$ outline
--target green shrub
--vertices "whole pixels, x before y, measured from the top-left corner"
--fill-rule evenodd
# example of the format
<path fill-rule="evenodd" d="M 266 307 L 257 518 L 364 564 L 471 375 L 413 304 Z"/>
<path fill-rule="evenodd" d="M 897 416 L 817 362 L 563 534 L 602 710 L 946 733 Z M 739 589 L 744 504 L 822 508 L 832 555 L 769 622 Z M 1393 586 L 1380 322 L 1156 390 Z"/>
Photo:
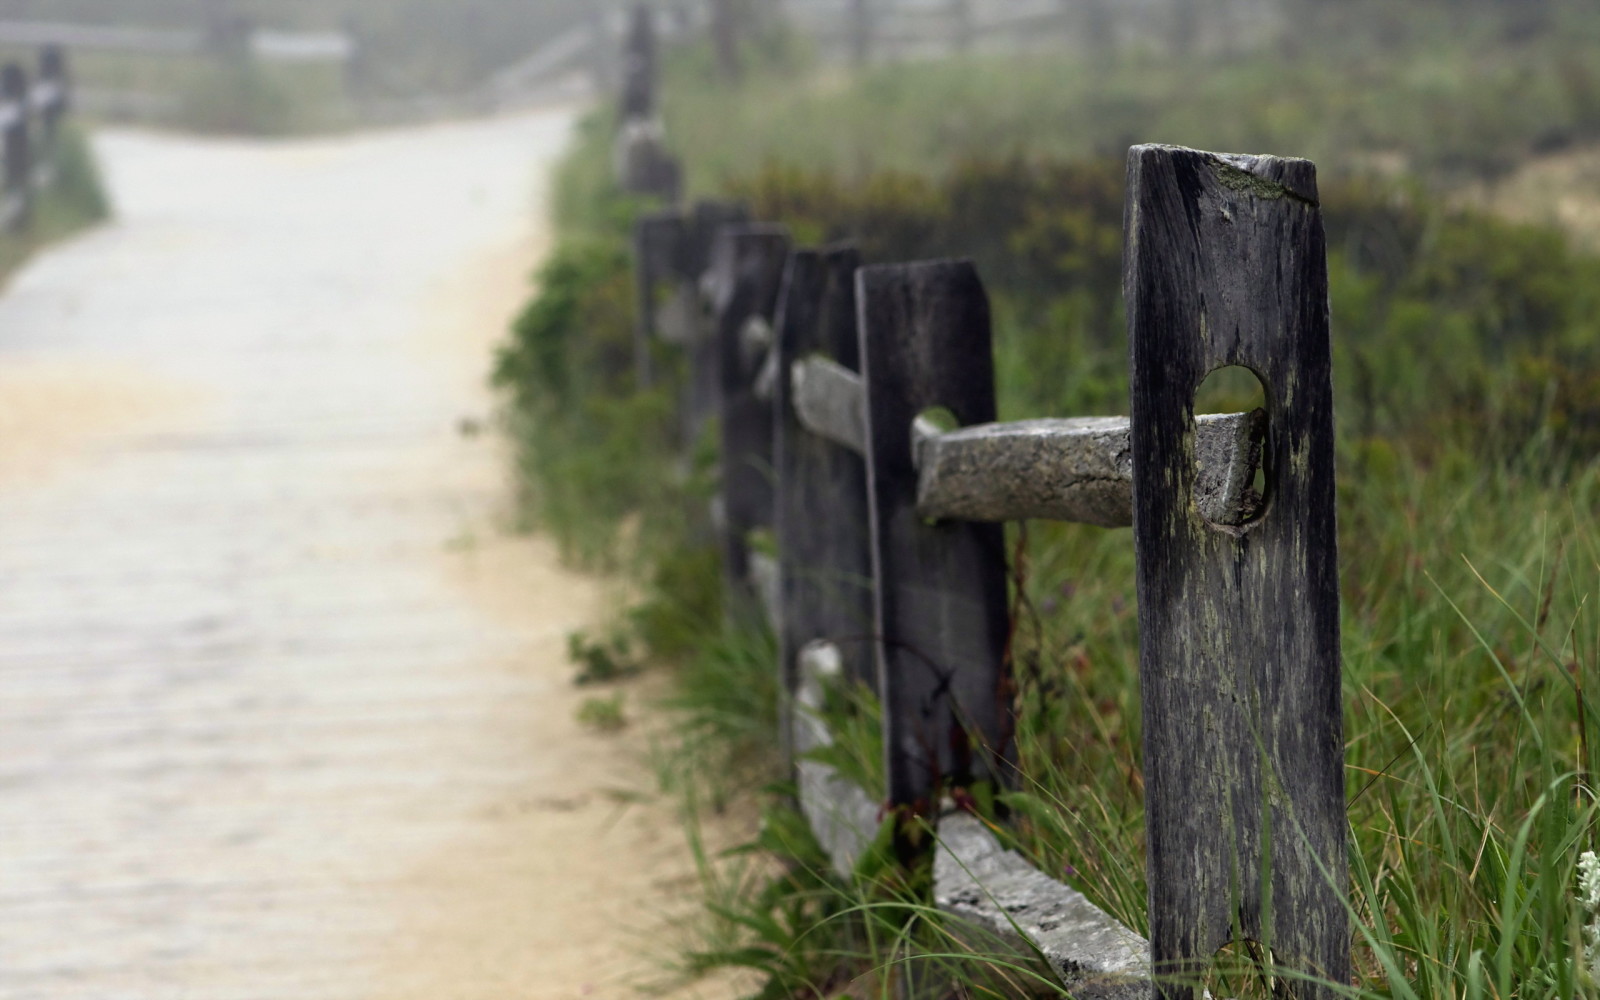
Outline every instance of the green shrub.
<path fill-rule="evenodd" d="M 0 280 L 5 279 L 41 248 L 96 224 L 107 217 L 110 207 L 93 158 L 92 149 L 84 132 L 70 121 L 61 133 L 55 152 L 55 181 L 35 198 L 31 223 L 21 232 L 0 234 Z"/>

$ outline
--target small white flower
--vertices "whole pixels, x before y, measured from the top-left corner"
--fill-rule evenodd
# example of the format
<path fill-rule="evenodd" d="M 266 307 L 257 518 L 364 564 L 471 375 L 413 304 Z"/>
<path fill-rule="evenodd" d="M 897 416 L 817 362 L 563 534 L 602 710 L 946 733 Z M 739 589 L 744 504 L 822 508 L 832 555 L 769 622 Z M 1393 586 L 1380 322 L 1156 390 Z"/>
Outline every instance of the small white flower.
<path fill-rule="evenodd" d="M 1600 859 L 1593 851 L 1586 851 L 1580 857 L 1578 863 L 1579 902 L 1588 915 L 1589 920 L 1584 929 L 1585 943 L 1585 960 L 1592 977 L 1600 980 Z"/>

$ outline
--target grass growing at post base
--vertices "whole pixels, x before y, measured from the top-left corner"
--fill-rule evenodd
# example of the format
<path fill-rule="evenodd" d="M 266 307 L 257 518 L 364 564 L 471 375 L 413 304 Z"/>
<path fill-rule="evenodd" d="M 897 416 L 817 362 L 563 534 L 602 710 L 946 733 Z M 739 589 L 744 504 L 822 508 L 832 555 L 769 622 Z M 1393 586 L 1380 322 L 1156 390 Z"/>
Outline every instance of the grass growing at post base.
<path fill-rule="evenodd" d="M 107 217 L 110 208 L 96 168 L 87 138 L 81 130 L 69 124 L 62 132 L 56 155 L 56 182 L 36 196 L 31 225 L 22 232 L 0 234 L 0 281 L 4 281 L 41 248 L 94 225 Z"/>

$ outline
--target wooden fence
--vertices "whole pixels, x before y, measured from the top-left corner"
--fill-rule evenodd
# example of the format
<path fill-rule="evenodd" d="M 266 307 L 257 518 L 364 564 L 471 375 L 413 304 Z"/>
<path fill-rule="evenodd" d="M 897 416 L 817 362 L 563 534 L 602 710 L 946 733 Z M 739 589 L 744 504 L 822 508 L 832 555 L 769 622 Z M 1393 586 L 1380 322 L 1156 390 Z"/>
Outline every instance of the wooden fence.
<path fill-rule="evenodd" d="M 1309 976 L 1277 980 L 1298 997 L 1324 997 L 1349 979 L 1339 618 L 1327 281 L 1314 165 L 1304 160 L 1220 155 L 1166 146 L 1136 146 L 1129 155 L 1125 280 L 1132 386 L 1131 417 L 997 422 L 988 299 L 974 264 L 960 259 L 865 267 L 853 247 L 795 248 L 781 226 L 748 222 L 735 206 L 708 204 L 647 216 L 636 225 L 641 379 L 660 340 L 681 346 L 690 363 L 682 400 L 686 441 L 718 416 L 722 447 L 718 521 L 732 614 L 764 613 L 779 637 L 786 723 L 803 808 L 840 871 L 847 873 L 886 813 L 897 818 L 898 848 L 909 861 L 927 825 L 938 830 L 935 897 L 940 905 L 1046 956 L 1074 993 L 1143 988 L 1153 978 L 1160 996 L 1195 997 L 1194 975 L 1230 941 L 1255 941 L 1277 966 Z M 953 791 L 980 780 L 1016 786 L 1010 646 L 1013 629 L 1003 522 L 1039 518 L 1133 527 L 1139 601 L 1150 930 L 1148 943 L 993 841 L 986 828 L 950 805 Z M 833 739 L 818 711 L 827 687 L 845 678 L 871 685 L 882 704 L 884 788 L 860 789 L 806 753 Z M 1196 417 L 1195 393 L 1208 374 L 1224 365 L 1249 368 L 1265 387 L 1264 411 Z M 750 544 L 754 532 L 771 532 L 775 560 Z M 941 410 L 957 429 L 927 419 Z"/>
<path fill-rule="evenodd" d="M 37 194 L 55 183 L 61 130 L 71 104 L 71 90 L 66 55 L 60 47 L 48 46 L 41 50 L 36 78 L 30 83 L 26 69 L 14 62 L 0 66 L 0 158 L 0 226 L 7 232 L 22 231 L 31 224 Z"/>

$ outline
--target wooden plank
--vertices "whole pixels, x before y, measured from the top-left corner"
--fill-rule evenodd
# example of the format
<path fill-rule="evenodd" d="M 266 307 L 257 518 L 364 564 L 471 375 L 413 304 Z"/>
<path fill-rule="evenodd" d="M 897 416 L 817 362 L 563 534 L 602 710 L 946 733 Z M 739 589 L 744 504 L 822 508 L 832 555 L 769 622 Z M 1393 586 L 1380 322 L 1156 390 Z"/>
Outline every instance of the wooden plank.
<path fill-rule="evenodd" d="M 1222 156 L 1173 147 L 1139 146 L 1130 151 L 1125 279 L 1131 354 L 1135 525 L 1139 595 L 1152 950 L 1158 975 L 1192 974 L 1240 929 L 1243 937 L 1269 946 L 1279 963 L 1341 983 L 1350 981 L 1348 922 L 1343 896 L 1346 865 L 1332 403 L 1325 247 L 1313 164 L 1304 160 Z M 1247 366 L 1264 382 L 1270 423 L 1265 451 L 1266 507 L 1260 519 L 1244 526 L 1212 525 L 1197 510 L 1193 399 L 1205 375 L 1226 364 Z M 1295 982 L 1298 997 L 1335 997 L 1336 989 Z M 1199 991 L 1167 981 L 1159 989 L 1165 997 L 1195 997 Z"/>
<path fill-rule="evenodd" d="M 934 905 L 984 932 L 973 944 L 987 953 L 997 941 L 1006 945 L 1023 961 L 1043 957 L 1072 997 L 1100 1000 L 1129 999 L 1149 997 L 1149 944 L 1074 889 L 1047 876 L 1014 851 L 1003 848 L 985 821 L 966 812 L 942 816 L 934 865 Z"/>
<path fill-rule="evenodd" d="M 999 522 L 1034 519 L 1070 521 L 1108 527 L 1132 525 L 1132 461 L 1128 418 L 1046 419 L 982 425 L 942 434 L 915 427 L 918 511 L 924 518 Z M 1220 523 L 1241 524 L 1254 514 L 1261 500 L 1251 490 L 1265 430 L 1265 413 L 1204 415 L 1197 418 L 1199 463 L 1198 503 L 1207 518 Z M 791 381 L 793 408 L 800 427 L 858 453 L 864 453 L 865 391 L 859 375 L 825 358 L 814 356 L 793 362 Z"/>
<path fill-rule="evenodd" d="M 925 518 L 1002 522 L 1033 519 L 1069 521 L 1114 528 L 1132 525 L 1132 459 L 1128 418 L 1045 419 L 985 425 L 919 438 L 916 455 L 919 470 L 918 511 Z M 1257 467 L 1266 421 L 1264 413 L 1207 415 L 1197 418 L 1197 453 L 1201 456 L 1197 498 L 1202 512 L 1209 520 L 1237 524 L 1249 519 L 1260 502 L 1249 489 Z"/>
<path fill-rule="evenodd" d="M 819 640 L 804 647 L 798 654 L 798 675 L 794 696 L 793 740 L 798 761 L 795 767 L 799 804 L 818 842 L 829 856 L 835 873 L 847 880 L 874 839 L 879 825 L 880 806 L 873 796 L 828 764 L 799 755 L 834 745 L 834 737 L 822 716 L 828 689 L 842 682 L 845 666 L 839 648 Z"/>
<path fill-rule="evenodd" d="M 987 295 L 969 261 L 938 261 L 861 269 L 856 276 L 863 374 L 867 388 L 867 452 L 873 544 L 877 648 L 890 802 L 906 813 L 929 816 L 942 786 L 1003 779 L 1012 744 L 1011 683 L 1005 657 L 1008 629 L 1006 565 L 1002 529 L 997 525 L 966 522 L 928 523 L 916 510 L 918 479 L 912 448 L 912 423 L 929 407 L 946 407 L 962 425 L 993 422 L 996 406 Z M 913 847 L 902 837 L 902 853 Z"/>
<path fill-rule="evenodd" d="M 784 621 L 779 636 L 784 692 L 796 690 L 795 668 L 801 648 L 822 639 L 838 650 L 846 679 L 875 686 L 872 634 L 870 531 L 865 464 L 861 454 L 806 428 L 797 405 L 798 388 L 792 380 L 779 378 L 774 385 L 775 453 L 778 487 L 776 530 L 781 570 L 780 595 Z M 857 403 L 860 407 L 859 377 L 849 370 L 860 363 L 855 302 L 855 275 L 861 256 L 852 245 L 792 254 L 776 329 L 775 358 L 781 372 L 807 360 L 824 360 L 857 380 Z"/>
<path fill-rule="evenodd" d="M 744 331 L 752 317 L 772 322 L 791 243 L 786 230 L 776 225 L 752 224 L 724 228 L 718 243 L 714 302 L 718 383 L 720 393 L 721 489 L 726 525 L 721 538 L 730 614 L 755 620 L 759 614 L 759 599 L 750 572 L 748 536 L 752 530 L 773 525 L 775 498 L 773 483 L 773 406 L 755 396 L 754 384 L 761 360 L 743 349 Z"/>
<path fill-rule="evenodd" d="M 865 453 L 865 389 L 859 374 L 827 357 L 812 356 L 793 361 L 790 367 L 791 376 L 789 382 L 794 414 L 800 425 L 811 433 L 860 455 Z"/>

